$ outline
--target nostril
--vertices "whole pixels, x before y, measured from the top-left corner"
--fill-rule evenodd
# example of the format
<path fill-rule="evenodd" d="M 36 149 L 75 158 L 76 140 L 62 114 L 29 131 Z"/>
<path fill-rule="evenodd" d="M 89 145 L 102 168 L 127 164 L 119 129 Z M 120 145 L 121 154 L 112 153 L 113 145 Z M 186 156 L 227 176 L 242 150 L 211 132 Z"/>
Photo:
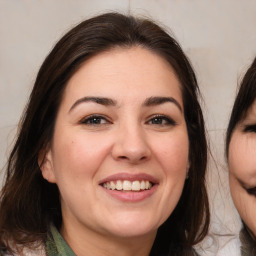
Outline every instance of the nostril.
<path fill-rule="evenodd" d="M 131 163 L 135 163 L 147 160 L 150 156 L 151 153 L 147 143 L 138 143 L 138 141 L 134 141 L 129 140 L 128 142 L 124 143 L 120 141 L 114 144 L 111 154 L 115 160 L 119 161 L 123 160 L 124 161 L 130 161 Z"/>
<path fill-rule="evenodd" d="M 138 162 L 139 160 L 139 162 L 143 161 L 147 159 L 147 156 L 137 157 L 133 157 L 123 156 L 119 156 L 118 159 L 121 160 L 128 160 L 132 162 Z"/>

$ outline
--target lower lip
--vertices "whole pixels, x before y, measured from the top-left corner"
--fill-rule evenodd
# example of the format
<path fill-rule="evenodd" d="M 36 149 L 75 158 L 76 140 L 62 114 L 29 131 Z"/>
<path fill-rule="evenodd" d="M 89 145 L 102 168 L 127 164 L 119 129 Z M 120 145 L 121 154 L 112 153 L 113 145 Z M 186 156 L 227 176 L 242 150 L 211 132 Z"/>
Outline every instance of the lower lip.
<path fill-rule="evenodd" d="M 142 191 L 137 191 L 139 192 L 133 191 L 132 192 L 128 191 L 123 192 L 116 190 L 110 190 L 103 187 L 104 191 L 114 198 L 124 202 L 139 202 L 144 200 L 148 198 L 153 195 L 156 191 L 157 189 L 157 185 L 154 185 L 151 189 Z"/>

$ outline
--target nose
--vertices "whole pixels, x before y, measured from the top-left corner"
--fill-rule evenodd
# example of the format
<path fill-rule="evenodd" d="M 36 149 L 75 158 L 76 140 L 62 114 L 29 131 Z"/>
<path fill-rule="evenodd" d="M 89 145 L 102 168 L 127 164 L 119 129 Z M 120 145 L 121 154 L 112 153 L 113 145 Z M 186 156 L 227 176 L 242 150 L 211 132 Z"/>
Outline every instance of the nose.
<path fill-rule="evenodd" d="M 122 128 L 120 127 L 118 132 L 115 135 L 115 142 L 112 149 L 112 155 L 115 160 L 128 162 L 132 164 L 137 164 L 145 161 L 149 159 L 151 155 L 151 152 L 150 147 L 148 143 L 147 137 L 145 133 L 142 128 L 138 127 L 128 128 L 130 127 L 124 127 Z"/>

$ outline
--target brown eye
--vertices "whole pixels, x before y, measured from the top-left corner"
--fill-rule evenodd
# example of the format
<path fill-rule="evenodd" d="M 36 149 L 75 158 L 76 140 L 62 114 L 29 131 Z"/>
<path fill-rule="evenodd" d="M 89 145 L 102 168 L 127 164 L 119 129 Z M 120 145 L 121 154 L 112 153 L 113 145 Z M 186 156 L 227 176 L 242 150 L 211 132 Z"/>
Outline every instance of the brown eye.
<path fill-rule="evenodd" d="M 105 117 L 97 115 L 92 115 L 90 116 L 85 118 L 80 121 L 81 124 L 90 125 L 102 125 L 110 123 Z"/>
<path fill-rule="evenodd" d="M 156 115 L 158 116 L 153 116 L 147 123 L 147 124 L 160 125 L 164 126 L 167 125 L 176 125 L 176 122 L 170 118 L 166 116 L 162 115 Z"/>

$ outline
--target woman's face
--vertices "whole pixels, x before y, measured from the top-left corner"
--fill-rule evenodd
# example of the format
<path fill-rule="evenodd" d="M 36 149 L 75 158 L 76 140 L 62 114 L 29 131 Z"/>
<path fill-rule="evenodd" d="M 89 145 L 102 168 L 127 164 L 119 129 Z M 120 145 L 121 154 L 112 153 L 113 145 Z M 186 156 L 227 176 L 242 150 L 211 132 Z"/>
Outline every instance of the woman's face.
<path fill-rule="evenodd" d="M 256 221 L 255 217 L 256 211 L 256 103 L 254 103 L 248 112 L 244 120 L 238 123 L 232 135 L 229 147 L 229 157 L 228 161 L 229 165 L 229 177 L 231 193 L 234 203 L 242 219 L 250 230 L 253 232 L 254 236 L 256 235 Z"/>
<path fill-rule="evenodd" d="M 63 220 L 63 232 L 68 233 L 71 229 L 81 234 L 98 234 L 116 237 L 136 237 L 146 235 L 155 236 L 157 228 L 170 216 L 180 198 L 189 164 L 188 156 L 189 150 L 189 144 L 185 120 L 180 83 L 170 65 L 162 58 L 148 50 L 138 47 L 127 49 L 119 48 L 102 53 L 85 62 L 69 81 L 65 90 L 56 121 L 53 139 L 42 168 L 43 176 L 50 182 L 56 183 L 60 191 Z"/>

